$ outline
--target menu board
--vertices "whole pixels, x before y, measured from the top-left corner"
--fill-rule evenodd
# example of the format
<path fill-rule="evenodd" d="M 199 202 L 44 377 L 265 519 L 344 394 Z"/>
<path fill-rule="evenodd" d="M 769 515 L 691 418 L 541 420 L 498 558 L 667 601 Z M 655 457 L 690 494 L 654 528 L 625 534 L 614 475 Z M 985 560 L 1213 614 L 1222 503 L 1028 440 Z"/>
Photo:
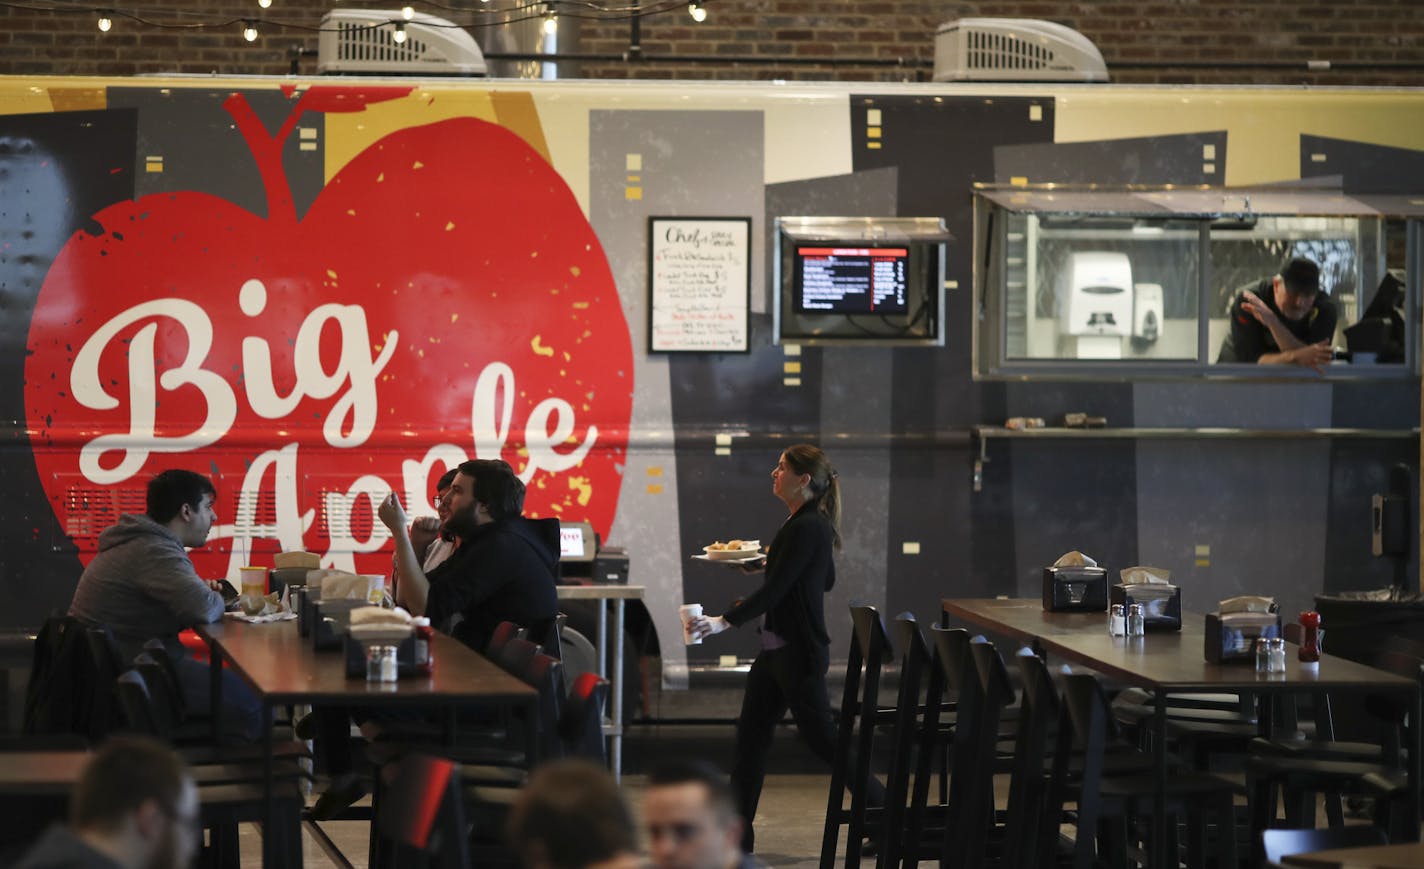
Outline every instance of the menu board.
<path fill-rule="evenodd" d="M 715 218 L 649 217 L 649 352 L 749 352 L 748 336 L 751 218 Z"/>

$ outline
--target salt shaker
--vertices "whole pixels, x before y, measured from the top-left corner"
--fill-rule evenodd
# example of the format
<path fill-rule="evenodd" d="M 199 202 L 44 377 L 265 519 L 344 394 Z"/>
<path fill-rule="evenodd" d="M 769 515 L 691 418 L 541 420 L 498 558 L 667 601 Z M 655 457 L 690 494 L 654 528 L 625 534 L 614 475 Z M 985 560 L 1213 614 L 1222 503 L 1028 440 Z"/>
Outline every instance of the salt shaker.
<path fill-rule="evenodd" d="M 389 645 L 372 645 L 367 650 L 367 660 L 366 681 L 371 682 L 397 682 L 397 658 L 396 647 Z"/>
<path fill-rule="evenodd" d="M 1286 658 L 1285 641 L 1281 638 L 1273 638 L 1269 640 L 1270 658 L 1270 672 L 1275 673 L 1284 673 L 1286 670 Z"/>
<path fill-rule="evenodd" d="M 1126 619 L 1128 636 L 1135 637 L 1143 637 L 1145 634 L 1145 616 L 1142 604 L 1130 604 L 1128 608 Z"/>
<path fill-rule="evenodd" d="M 1255 642 L 1255 656 L 1256 664 L 1255 669 L 1258 674 L 1267 674 L 1271 672 L 1271 654 L 1269 642 L 1268 638 L 1258 638 Z"/>
<path fill-rule="evenodd" d="M 1110 610 L 1108 621 L 1108 631 L 1110 636 L 1119 637 L 1126 635 L 1126 624 L 1125 607 L 1121 604 L 1112 604 Z"/>

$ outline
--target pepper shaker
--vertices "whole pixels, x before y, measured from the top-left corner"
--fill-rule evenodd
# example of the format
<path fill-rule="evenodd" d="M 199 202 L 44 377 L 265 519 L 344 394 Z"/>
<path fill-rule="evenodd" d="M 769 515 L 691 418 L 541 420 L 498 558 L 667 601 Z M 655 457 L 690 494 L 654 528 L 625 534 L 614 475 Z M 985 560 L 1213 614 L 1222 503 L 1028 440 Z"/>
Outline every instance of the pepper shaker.
<path fill-rule="evenodd" d="M 1139 604 L 1132 604 L 1128 606 L 1127 617 L 1127 632 L 1130 637 L 1143 637 L 1145 634 L 1145 618 L 1143 605 Z"/>

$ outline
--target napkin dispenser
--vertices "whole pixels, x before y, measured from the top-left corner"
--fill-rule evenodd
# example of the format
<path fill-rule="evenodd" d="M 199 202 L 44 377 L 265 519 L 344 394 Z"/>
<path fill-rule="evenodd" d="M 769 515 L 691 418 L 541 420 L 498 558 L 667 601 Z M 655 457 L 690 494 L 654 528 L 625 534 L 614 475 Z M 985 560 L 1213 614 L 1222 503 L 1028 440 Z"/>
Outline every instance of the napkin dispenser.
<path fill-rule="evenodd" d="M 1138 604 L 1142 606 L 1144 615 L 1144 626 L 1146 630 L 1180 630 L 1182 625 L 1181 589 L 1175 584 L 1160 582 L 1113 584 L 1110 595 L 1111 603 L 1127 606 Z"/>
<path fill-rule="evenodd" d="M 313 605 L 310 626 L 310 632 L 315 650 L 333 650 L 342 648 L 343 637 L 349 629 L 351 612 L 356 608 L 370 606 L 365 600 L 351 599 L 339 599 L 328 601 L 317 600 Z"/>
<path fill-rule="evenodd" d="M 1228 613 L 1212 612 L 1205 615 L 1205 660 L 1212 664 L 1255 663 L 1254 644 L 1257 639 L 1279 638 L 1283 636 L 1280 615 L 1276 612 L 1238 612 Z"/>
<path fill-rule="evenodd" d="M 1069 566 L 1065 567 L 1047 567 L 1043 568 L 1042 589 L 1043 610 L 1053 612 L 1067 612 L 1078 611 L 1105 612 L 1108 606 L 1107 577 L 1105 568 L 1094 566 Z"/>
<path fill-rule="evenodd" d="M 316 606 L 321 600 L 321 589 L 319 584 L 300 586 L 293 588 L 292 608 L 298 615 L 298 627 L 299 635 L 304 638 L 310 636 Z"/>
<path fill-rule="evenodd" d="M 366 650 L 362 643 L 347 633 L 343 635 L 346 678 L 365 678 L 367 671 Z M 415 635 L 413 631 L 410 636 L 396 644 L 397 670 L 398 679 L 417 675 L 415 659 Z"/>

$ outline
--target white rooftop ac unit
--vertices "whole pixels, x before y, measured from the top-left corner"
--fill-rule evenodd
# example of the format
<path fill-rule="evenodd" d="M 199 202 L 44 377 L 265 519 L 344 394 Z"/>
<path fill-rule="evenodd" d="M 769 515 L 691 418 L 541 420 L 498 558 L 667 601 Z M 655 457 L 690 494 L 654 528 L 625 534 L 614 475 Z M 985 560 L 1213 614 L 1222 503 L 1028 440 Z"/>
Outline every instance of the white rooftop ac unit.
<path fill-rule="evenodd" d="M 964 18 L 942 24 L 935 35 L 934 81 L 1026 81 L 1105 82 L 1109 79 L 1106 65 L 1097 47 L 1081 33 L 1066 26 L 1044 20 L 1001 18 Z"/>
<path fill-rule="evenodd" d="M 423 13 L 416 13 L 406 22 L 399 10 L 335 9 L 323 16 L 318 41 L 318 73 L 459 75 L 482 76 L 487 74 L 487 66 L 479 46 L 467 31 L 449 21 Z M 395 42 L 397 23 L 403 21 L 406 35 L 404 42 Z"/>

